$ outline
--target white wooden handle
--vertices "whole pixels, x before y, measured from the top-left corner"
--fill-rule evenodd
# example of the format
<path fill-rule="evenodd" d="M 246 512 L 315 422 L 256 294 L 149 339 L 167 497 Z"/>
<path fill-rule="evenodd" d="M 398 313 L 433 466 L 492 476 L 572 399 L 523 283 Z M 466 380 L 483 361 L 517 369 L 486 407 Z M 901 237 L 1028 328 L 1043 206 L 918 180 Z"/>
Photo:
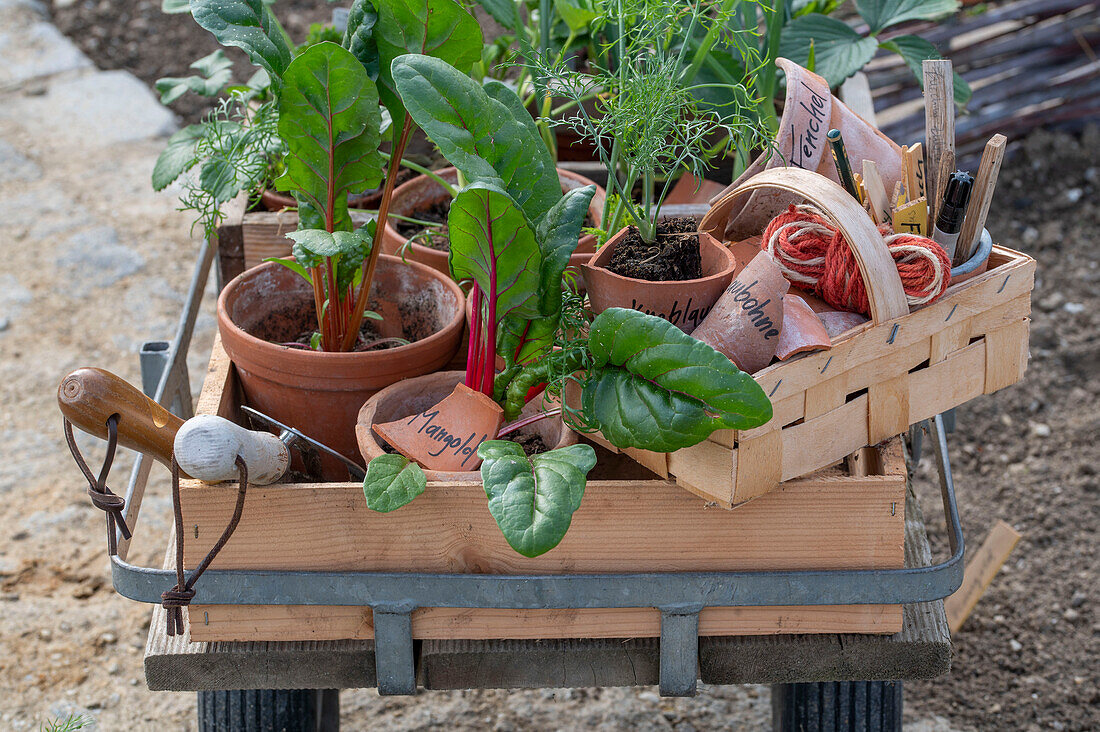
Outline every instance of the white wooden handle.
<path fill-rule="evenodd" d="M 866 287 L 873 322 L 880 323 L 908 315 L 909 308 L 898 270 L 882 237 L 866 212 L 841 186 L 823 175 L 794 167 L 776 167 L 757 174 L 716 202 L 700 223 L 699 230 L 708 232 L 720 239 L 719 232 L 724 230 L 734 199 L 751 191 L 763 188 L 774 188 L 788 191 L 799 195 L 819 208 L 835 223 L 852 249 Z"/>
<path fill-rule="evenodd" d="M 174 456 L 181 469 L 192 477 L 209 483 L 237 479 L 236 456 L 241 455 L 247 467 L 249 484 L 264 485 L 274 483 L 286 473 L 290 460 L 286 445 L 272 433 L 251 431 L 215 415 L 199 415 L 186 421 L 177 433 L 174 442 Z"/>

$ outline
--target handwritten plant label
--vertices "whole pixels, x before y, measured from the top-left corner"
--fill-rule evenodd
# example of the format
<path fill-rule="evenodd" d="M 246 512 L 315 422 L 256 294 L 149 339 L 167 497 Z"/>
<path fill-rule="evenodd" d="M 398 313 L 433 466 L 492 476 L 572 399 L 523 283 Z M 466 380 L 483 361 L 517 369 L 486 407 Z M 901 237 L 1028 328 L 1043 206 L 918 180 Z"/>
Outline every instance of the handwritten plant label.
<path fill-rule="evenodd" d="M 483 441 L 495 438 L 503 419 L 502 408 L 486 395 L 459 384 L 452 393 L 435 405 L 409 417 L 373 426 L 374 431 L 402 454 L 430 470 L 445 471 L 475 471 L 481 462 L 477 455 L 477 448 Z"/>
<path fill-rule="evenodd" d="M 688 297 L 686 303 L 682 304 L 680 300 L 674 300 L 667 309 L 654 308 L 640 302 L 636 299 L 632 299 L 631 308 L 649 315 L 653 315 L 664 319 L 677 326 L 686 333 L 690 333 L 704 320 L 711 310 L 711 306 L 703 307 L 698 307 L 692 297 Z"/>
<path fill-rule="evenodd" d="M 762 251 L 740 272 L 715 304 L 711 312 L 692 335 L 726 355 L 743 370 L 752 373 L 768 365 L 776 353 L 784 323 L 783 298 L 790 286 L 769 253 Z"/>

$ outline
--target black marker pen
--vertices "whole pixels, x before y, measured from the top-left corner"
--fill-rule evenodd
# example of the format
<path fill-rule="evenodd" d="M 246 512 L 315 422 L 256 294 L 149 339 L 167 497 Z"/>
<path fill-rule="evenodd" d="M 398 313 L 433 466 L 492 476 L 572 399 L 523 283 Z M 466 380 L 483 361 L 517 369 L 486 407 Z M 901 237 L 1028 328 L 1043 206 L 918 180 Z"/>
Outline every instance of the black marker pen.
<path fill-rule="evenodd" d="M 944 248 L 950 261 L 954 259 L 957 243 L 973 185 L 973 177 L 962 171 L 957 171 L 948 178 L 945 188 L 943 200 L 940 206 L 931 238 Z"/>

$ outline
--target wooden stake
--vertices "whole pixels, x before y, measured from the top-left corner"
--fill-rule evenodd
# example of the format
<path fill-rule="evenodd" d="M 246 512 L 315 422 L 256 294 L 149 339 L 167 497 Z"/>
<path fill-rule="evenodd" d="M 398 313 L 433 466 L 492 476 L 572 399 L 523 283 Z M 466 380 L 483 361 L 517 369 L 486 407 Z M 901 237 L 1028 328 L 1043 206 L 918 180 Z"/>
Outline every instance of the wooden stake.
<path fill-rule="evenodd" d="M 874 161 L 870 160 L 863 160 L 863 183 L 870 205 L 870 210 L 876 224 L 890 222 L 890 204 L 884 184 Z"/>
<path fill-rule="evenodd" d="M 950 60 L 929 59 L 922 61 L 926 122 L 927 168 L 926 196 L 928 201 L 930 223 L 928 227 L 929 232 L 934 224 L 947 179 L 955 166 L 955 111 L 953 97 L 953 79 L 952 64 Z"/>
<path fill-rule="evenodd" d="M 981 546 L 966 566 L 962 583 L 959 589 L 945 600 L 945 610 L 951 632 L 956 633 L 961 627 L 972 612 L 981 597 L 1022 536 L 1003 520 L 998 520 Z"/>
<path fill-rule="evenodd" d="M 959 263 L 968 261 L 978 244 L 988 213 L 1005 150 L 1007 139 L 1004 135 L 996 134 L 988 142 L 983 153 L 978 173 L 958 242 L 958 253 Z"/>
<path fill-rule="evenodd" d="M 925 171 L 924 152 L 922 144 L 918 143 L 903 148 L 903 170 L 905 174 L 905 184 L 909 200 L 914 200 L 926 195 L 925 182 Z"/>

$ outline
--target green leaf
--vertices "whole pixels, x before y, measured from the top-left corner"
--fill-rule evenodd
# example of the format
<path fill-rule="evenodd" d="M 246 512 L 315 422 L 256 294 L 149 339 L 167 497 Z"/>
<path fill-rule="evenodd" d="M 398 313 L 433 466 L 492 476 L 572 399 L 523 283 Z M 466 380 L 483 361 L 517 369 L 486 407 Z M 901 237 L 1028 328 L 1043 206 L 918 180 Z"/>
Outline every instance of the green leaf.
<path fill-rule="evenodd" d="M 780 42 L 779 54 L 805 67 L 809 61 L 810 47 L 812 41 L 816 72 L 824 77 L 831 87 L 837 87 L 846 79 L 858 71 L 873 58 L 877 49 L 877 40 L 872 37 L 862 37 L 844 22 L 828 16 L 813 14 L 794 19 L 786 27 Z"/>
<path fill-rule="evenodd" d="M 697 444 L 718 428 L 749 429 L 765 424 L 772 416 L 771 403 L 751 375 L 741 372 L 727 357 L 661 318 L 622 308 L 610 308 L 596 317 L 589 331 L 589 345 L 594 364 L 582 391 L 582 406 L 586 417 L 617 447 L 632 447 L 665 452 Z"/>
<path fill-rule="evenodd" d="M 308 270 L 295 260 L 278 257 L 270 257 L 263 260 L 265 262 L 273 262 L 287 268 L 301 276 L 312 285 L 312 279 Z"/>
<path fill-rule="evenodd" d="M 487 296 L 493 292 L 493 281 L 496 286 L 496 319 L 500 319 L 509 314 L 526 317 L 539 316 L 538 295 L 541 254 L 533 228 L 522 211 L 505 191 L 488 183 L 474 182 L 462 189 L 452 202 L 448 219 L 450 238 L 449 270 L 455 280 L 473 279 Z"/>
<path fill-rule="evenodd" d="M 509 30 L 515 30 L 520 22 L 516 7 L 516 3 L 511 0 L 476 0 L 481 6 L 495 21 Z"/>
<path fill-rule="evenodd" d="M 155 81 L 155 89 L 161 96 L 160 101 L 167 106 L 189 91 L 208 97 L 215 96 L 230 82 L 232 76 L 231 63 L 220 48 L 213 53 L 194 62 L 190 68 L 199 70 L 201 75 L 194 75 L 186 77 L 165 77 Z"/>
<path fill-rule="evenodd" d="M 183 128 L 173 134 L 169 139 L 165 148 L 158 157 L 152 173 L 152 183 L 154 190 L 161 191 L 173 182 L 196 163 L 196 147 L 204 136 L 205 126 L 200 124 L 194 124 Z"/>
<path fill-rule="evenodd" d="M 368 463 L 364 484 L 364 494 L 369 508 L 377 512 L 390 512 L 406 505 L 423 493 L 426 487 L 426 477 L 420 466 L 402 455 L 386 454 L 374 458 Z"/>
<path fill-rule="evenodd" d="M 279 105 L 279 132 L 287 147 L 284 174 L 276 180 L 277 190 L 292 191 L 324 217 L 326 229 L 347 231 L 352 228 L 347 206 L 347 195 L 376 187 L 381 180 L 383 159 L 378 149 L 380 117 L 376 87 L 359 61 L 349 51 L 334 43 L 324 42 L 311 47 L 295 59 L 286 70 Z"/>
<path fill-rule="evenodd" d="M 241 189 L 242 181 L 237 169 L 230 160 L 224 157 L 215 157 L 204 162 L 200 168 L 199 181 L 201 189 L 209 193 L 217 204 L 224 203 L 234 198 Z"/>
<path fill-rule="evenodd" d="M 161 7 L 161 11 L 166 14 L 175 14 L 190 13 L 190 0 L 162 0 Z"/>
<path fill-rule="evenodd" d="M 939 59 L 943 57 L 933 44 L 915 35 L 904 35 L 895 37 L 880 44 L 880 48 L 899 54 L 914 74 L 923 89 L 923 70 L 922 61 L 928 59 Z M 968 84 L 958 73 L 954 71 L 953 86 L 953 94 L 955 103 L 960 107 L 965 107 L 971 96 L 971 90 Z"/>
<path fill-rule="evenodd" d="M 562 197 L 561 186 L 551 157 L 529 118 L 524 123 L 516 119 L 513 105 L 507 105 L 491 97 L 484 87 L 438 59 L 409 55 L 395 60 L 393 64 L 394 79 L 411 116 L 446 158 L 470 181 L 488 181 L 500 186 L 518 203 L 531 220 L 537 221 Z M 491 86 L 494 94 L 503 94 L 499 85 Z"/>
<path fill-rule="evenodd" d="M 559 322 L 562 299 L 562 281 L 571 256 L 577 247 L 586 214 L 596 189 L 592 185 L 569 190 L 556 205 L 550 209 L 536 227 L 536 237 L 542 256 L 539 278 L 539 296 L 538 305 L 541 317 L 531 319 L 510 315 L 502 320 L 498 339 L 499 351 L 508 363 L 527 363 L 550 347 Z"/>
<path fill-rule="evenodd" d="M 369 254 L 370 239 L 363 230 L 329 232 L 322 229 L 307 229 L 287 233 L 286 236 L 304 250 L 321 257 L 333 257 L 343 255 L 354 255 L 360 252 L 366 247 Z"/>
<path fill-rule="evenodd" d="M 600 15 L 580 0 L 554 0 L 554 7 L 569 29 L 575 33 L 579 33 L 587 29 L 590 23 Z"/>
<path fill-rule="evenodd" d="M 379 73 L 379 55 L 376 41 L 374 35 L 374 29 L 378 19 L 378 14 L 370 0 L 355 0 L 349 11 L 347 25 L 343 38 L 343 46 L 349 50 L 363 65 L 369 76 L 372 80 L 377 80 Z"/>
<path fill-rule="evenodd" d="M 237 47 L 245 51 L 253 63 L 264 68 L 275 81 L 281 79 L 292 58 L 292 51 L 286 38 L 267 4 L 261 0 L 191 0 L 190 6 L 193 17 L 200 26 L 213 34 L 222 45 Z"/>
<path fill-rule="evenodd" d="M 381 98 L 399 128 L 406 112 L 397 92 L 391 72 L 392 61 L 401 55 L 417 54 L 436 58 L 454 67 L 462 74 L 467 74 L 481 58 L 483 38 L 479 23 L 455 0 L 378 0 L 379 20 L 374 31 L 380 58 L 379 82 Z"/>
<path fill-rule="evenodd" d="M 960 6 L 959 0 L 855 0 L 856 7 L 860 15 L 868 24 L 871 34 L 876 34 L 887 27 L 911 20 L 934 20 L 956 12 Z"/>
<path fill-rule="evenodd" d="M 568 530 L 573 513 L 580 507 L 588 473 L 596 463 L 595 451 L 590 445 L 578 444 L 527 457 L 520 446 L 510 441 L 493 440 L 482 442 L 477 453 L 483 460 L 480 470 L 491 514 L 511 547 L 523 556 L 535 558 L 558 545 Z"/>

